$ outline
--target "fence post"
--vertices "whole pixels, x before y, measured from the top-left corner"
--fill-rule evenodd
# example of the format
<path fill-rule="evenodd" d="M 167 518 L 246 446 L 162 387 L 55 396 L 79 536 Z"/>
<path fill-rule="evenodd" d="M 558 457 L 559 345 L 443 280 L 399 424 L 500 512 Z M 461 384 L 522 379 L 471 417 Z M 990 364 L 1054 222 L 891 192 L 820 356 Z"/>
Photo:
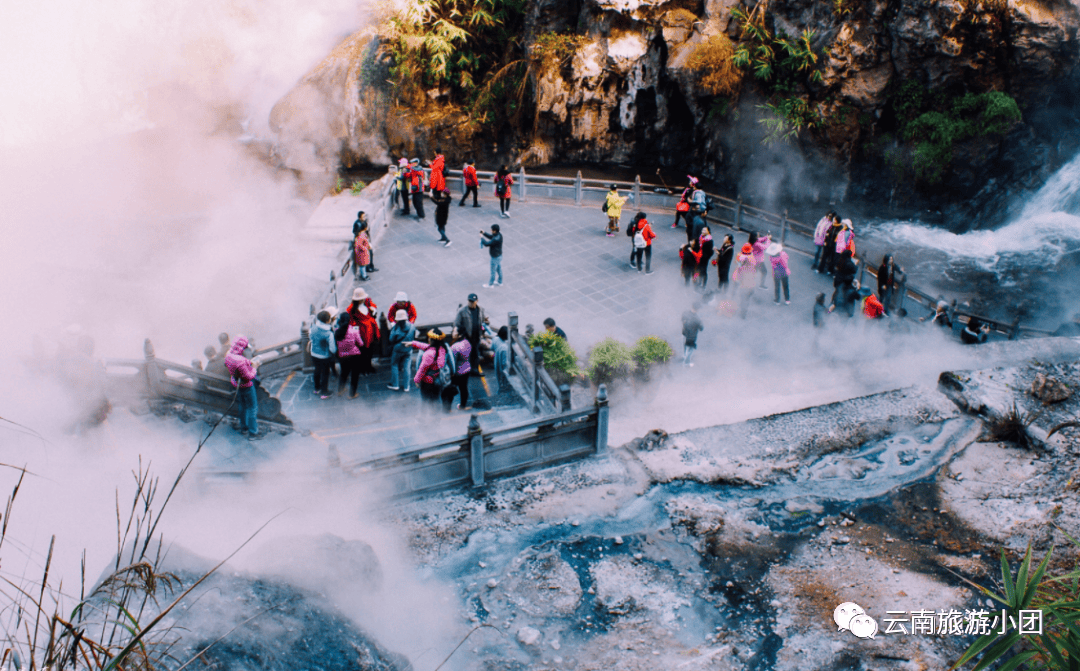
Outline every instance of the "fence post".
<path fill-rule="evenodd" d="M 337 284 L 335 271 L 331 270 L 330 276 L 331 290 L 330 294 L 332 297 L 332 304 L 336 307 L 339 303 L 337 295 Z"/>
<path fill-rule="evenodd" d="M 734 221 L 733 230 L 737 232 L 741 230 L 741 224 L 742 216 L 743 204 L 741 196 L 738 196 L 736 203 L 736 208 L 734 217 Z"/>
<path fill-rule="evenodd" d="M 634 204 L 636 208 L 640 209 L 641 205 L 641 182 L 640 175 L 636 175 L 633 190 L 634 200 Z"/>
<path fill-rule="evenodd" d="M 564 384 L 559 387 L 560 395 L 560 412 L 569 412 L 571 409 L 571 390 L 569 384 Z"/>
<path fill-rule="evenodd" d="M 1014 340 L 1017 336 L 1019 332 L 1019 326 L 1021 318 L 1018 314 L 1012 323 L 1009 335 L 1007 340 Z"/>
<path fill-rule="evenodd" d="M 311 373 L 314 369 L 312 357 L 308 347 L 310 340 L 310 328 L 306 322 L 302 322 L 300 340 L 300 345 L 302 356 L 302 373 Z"/>
<path fill-rule="evenodd" d="M 518 327 L 519 319 L 516 312 L 510 312 L 508 315 L 508 346 L 507 375 L 515 375 L 515 357 L 513 344 L 518 333 Z"/>
<path fill-rule="evenodd" d="M 609 413 L 607 389 L 605 384 L 599 384 L 595 402 L 597 409 L 597 421 L 595 449 L 595 453 L 601 453 L 606 450 L 608 439 L 608 427 Z"/>
<path fill-rule="evenodd" d="M 543 369 L 543 349 L 538 346 L 532 349 L 534 367 L 533 372 L 532 409 L 533 412 L 539 412 L 540 386 L 541 384 L 540 373 Z"/>
<path fill-rule="evenodd" d="M 583 192 L 582 175 L 580 170 L 579 170 L 576 177 L 575 184 L 575 205 L 580 206 L 582 205 L 583 196 Z"/>
<path fill-rule="evenodd" d="M 527 192 L 526 175 L 525 171 L 524 166 L 522 166 L 519 173 L 520 189 L 520 202 L 527 202 Z"/>
<path fill-rule="evenodd" d="M 159 397 L 161 394 L 161 372 L 156 361 L 155 351 L 150 338 L 145 338 L 144 345 L 145 364 L 147 387 L 151 398 Z"/>
<path fill-rule="evenodd" d="M 483 434 L 479 423 L 477 414 L 472 414 L 469 421 L 468 428 L 468 433 L 470 456 L 470 466 L 471 478 L 473 486 L 480 486 L 484 484 L 485 472 L 483 446 Z"/>
<path fill-rule="evenodd" d="M 781 228 L 780 241 L 781 245 L 786 244 L 786 237 L 788 225 L 788 211 L 789 210 L 785 209 L 781 217 Z"/>

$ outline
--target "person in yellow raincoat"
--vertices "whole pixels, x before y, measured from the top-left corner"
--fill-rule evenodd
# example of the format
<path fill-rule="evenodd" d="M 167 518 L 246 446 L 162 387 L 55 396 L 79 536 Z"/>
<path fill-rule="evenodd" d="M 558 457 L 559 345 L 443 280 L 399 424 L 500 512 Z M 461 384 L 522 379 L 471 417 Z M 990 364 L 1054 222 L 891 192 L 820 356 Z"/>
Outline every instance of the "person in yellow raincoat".
<path fill-rule="evenodd" d="M 619 231 L 619 220 L 621 216 L 621 208 L 629 197 L 619 197 L 618 192 L 617 185 L 612 184 L 606 198 L 603 209 L 608 218 L 608 225 L 606 231 L 607 237 L 612 237 L 615 233 Z"/>

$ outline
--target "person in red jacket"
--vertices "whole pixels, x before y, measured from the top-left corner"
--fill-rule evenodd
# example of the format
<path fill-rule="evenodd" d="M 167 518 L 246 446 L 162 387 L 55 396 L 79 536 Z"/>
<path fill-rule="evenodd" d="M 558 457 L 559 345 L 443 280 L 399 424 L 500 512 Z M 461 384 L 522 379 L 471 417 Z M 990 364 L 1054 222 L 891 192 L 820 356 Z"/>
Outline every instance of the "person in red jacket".
<path fill-rule="evenodd" d="M 379 331 L 378 324 L 365 305 L 360 304 L 350 313 L 358 326 L 362 343 L 359 348 L 360 352 L 360 358 L 358 364 L 360 375 L 368 375 L 376 372 L 372 364 L 375 349 L 379 344 Z"/>
<path fill-rule="evenodd" d="M 436 156 L 434 160 L 430 162 L 430 178 L 429 182 L 432 192 L 440 192 L 446 189 L 446 183 L 444 174 L 445 164 L 445 159 L 441 148 L 436 148 L 435 152 Z"/>
<path fill-rule="evenodd" d="M 386 314 L 390 316 L 396 315 L 398 310 L 406 310 L 409 324 L 415 324 L 417 316 L 417 311 L 413 303 L 409 300 L 406 292 L 400 291 L 395 295 L 395 301 L 390 307 Z"/>
<path fill-rule="evenodd" d="M 514 182 L 513 178 L 507 166 L 503 164 L 499 169 L 494 177 L 495 187 L 495 193 L 500 202 L 500 216 L 506 219 L 510 217 L 509 210 L 511 198 L 511 186 Z"/>
<path fill-rule="evenodd" d="M 473 158 L 466 161 L 463 173 L 465 188 L 465 192 L 458 206 L 464 206 L 470 192 L 473 197 L 473 207 L 481 207 L 478 203 L 478 176 L 475 168 Z"/>
<path fill-rule="evenodd" d="M 409 172 L 407 174 L 407 181 L 413 204 L 418 220 L 425 219 L 423 206 L 424 190 L 424 173 L 419 164 L 420 162 L 418 158 L 413 158 L 410 162 Z"/>
<path fill-rule="evenodd" d="M 634 216 L 637 221 L 633 228 L 634 252 L 632 265 L 640 272 L 642 272 L 642 261 L 644 258 L 644 270 L 645 274 L 651 274 L 651 263 L 652 243 L 656 236 L 643 211 Z"/>

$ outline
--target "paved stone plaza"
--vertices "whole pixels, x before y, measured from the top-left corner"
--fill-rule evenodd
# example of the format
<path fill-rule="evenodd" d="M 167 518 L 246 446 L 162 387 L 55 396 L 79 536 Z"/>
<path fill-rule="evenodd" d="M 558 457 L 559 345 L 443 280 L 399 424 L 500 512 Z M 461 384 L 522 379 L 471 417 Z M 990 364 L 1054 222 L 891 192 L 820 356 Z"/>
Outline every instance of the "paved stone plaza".
<path fill-rule="evenodd" d="M 681 313 L 702 296 L 683 284 L 677 248 L 686 241 L 685 228 L 671 229 L 671 213 L 647 212 L 658 236 L 654 243 L 651 275 L 636 272 L 629 264 L 631 242 L 624 229 L 636 210 L 624 206 L 621 231 L 614 238 L 604 235 L 606 217 L 597 206 L 579 207 L 561 202 L 513 202 L 509 219 L 499 217 L 497 201 L 489 196 L 480 208 L 451 206 L 447 233 L 453 243 L 448 247 L 439 242 L 431 202 L 426 203 L 426 220 L 394 214 L 387 228 L 375 234 L 377 272 L 361 284 L 384 312 L 398 291 L 405 291 L 418 308 L 418 324 L 451 320 L 470 292 L 476 292 L 494 327 L 506 324 L 508 312 L 518 312 L 522 332 L 529 323 L 539 330 L 545 317 L 553 317 L 566 332 L 580 359 L 585 360 L 590 345 L 610 335 L 629 343 L 644 335 L 662 335 L 681 353 Z M 386 389 L 388 374 L 382 372 L 361 380 L 360 399 L 350 400 L 341 395 L 322 402 L 311 393 L 311 377 L 298 374 L 273 390 L 283 402 L 283 410 L 299 428 L 311 430 L 316 438 L 336 445 L 345 457 L 380 453 L 464 434 L 469 414 L 455 410 L 450 416 L 420 416 L 420 398 L 415 386 L 409 395 Z M 792 251 L 792 306 L 772 304 L 772 282 L 757 293 L 749 321 L 768 313 L 795 324 L 809 325 L 813 296 L 820 291 L 831 292 L 831 279 L 810 272 L 808 257 Z M 314 217 L 322 238 L 339 240 L 342 249 L 350 236 L 355 211 L 372 207 L 361 198 L 343 195 L 326 201 Z M 470 381 L 482 426 L 493 428 L 532 417 L 521 407 L 490 408 L 489 396 L 499 393 L 493 374 Z M 481 229 L 489 230 L 492 223 L 499 223 L 504 234 L 503 287 L 483 289 L 489 278 L 489 254 L 479 243 Z M 725 297 L 720 297 L 701 313 L 707 328 L 701 339 L 703 348 L 720 338 L 714 325 Z M 343 308 L 347 303 L 353 284 L 345 280 L 338 291 Z M 590 390 L 575 391 L 575 403 L 588 402 Z M 722 238 L 729 228 L 713 226 L 714 237 Z M 710 266 L 709 288 L 716 287 L 715 269 Z M 746 232 L 734 235 L 737 246 L 746 241 Z M 733 327 L 739 320 L 725 319 Z"/>

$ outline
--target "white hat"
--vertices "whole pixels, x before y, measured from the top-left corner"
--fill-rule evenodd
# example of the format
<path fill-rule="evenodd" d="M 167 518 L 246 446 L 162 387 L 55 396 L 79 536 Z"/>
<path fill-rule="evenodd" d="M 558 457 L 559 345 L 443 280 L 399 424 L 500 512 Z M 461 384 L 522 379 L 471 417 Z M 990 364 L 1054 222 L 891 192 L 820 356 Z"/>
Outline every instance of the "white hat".
<path fill-rule="evenodd" d="M 765 253 L 770 256 L 776 256 L 780 254 L 783 250 L 782 245 L 776 242 L 773 242 L 766 248 Z"/>
<path fill-rule="evenodd" d="M 408 159 L 406 158 L 400 158 L 398 164 L 400 167 L 404 167 L 408 165 L 409 163 Z"/>
<path fill-rule="evenodd" d="M 369 297 L 366 291 L 362 288 L 356 288 L 352 295 L 352 301 L 360 301 L 365 299 Z"/>
<path fill-rule="evenodd" d="M 841 223 L 844 226 L 852 230 L 853 230 L 853 223 L 851 219 L 843 219 Z"/>
<path fill-rule="evenodd" d="M 396 321 L 404 321 L 408 319 L 408 314 L 406 310 L 400 309 L 395 312 L 394 319 Z"/>
<path fill-rule="evenodd" d="M 332 321 L 337 314 L 338 310 L 336 306 L 328 305 L 324 307 L 323 306 L 322 311 L 328 312 Z"/>
<path fill-rule="evenodd" d="M 405 291 L 399 291 L 396 295 L 394 301 L 408 301 L 408 297 Z"/>

